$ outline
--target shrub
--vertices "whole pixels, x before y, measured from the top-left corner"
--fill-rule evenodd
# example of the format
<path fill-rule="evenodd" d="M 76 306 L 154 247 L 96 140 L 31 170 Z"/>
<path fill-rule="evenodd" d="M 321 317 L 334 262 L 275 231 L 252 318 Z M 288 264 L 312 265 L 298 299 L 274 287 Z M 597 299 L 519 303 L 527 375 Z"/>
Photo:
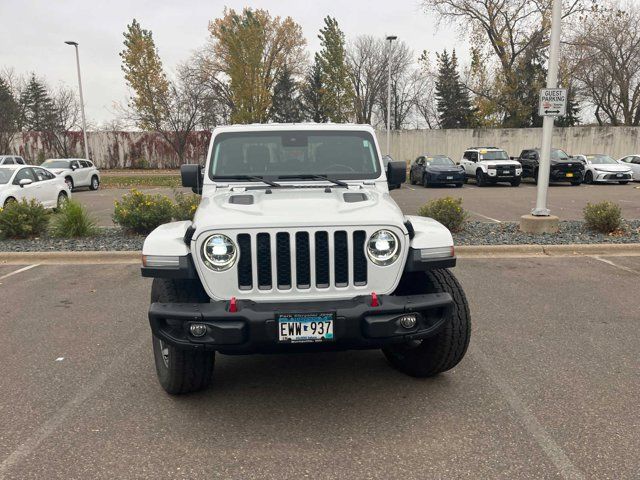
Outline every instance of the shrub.
<path fill-rule="evenodd" d="M 156 195 L 144 194 L 137 190 L 133 189 L 129 194 L 125 194 L 120 201 L 116 201 L 113 217 L 114 222 L 129 231 L 144 234 L 148 233 L 160 225 L 171 221 L 173 214 L 173 203 L 166 195 Z"/>
<path fill-rule="evenodd" d="M 23 200 L 20 202 L 12 202 L 8 204 L 2 209 L 0 209 L 0 235 L 4 238 L 13 238 L 20 239 L 34 237 L 41 235 L 45 232 L 48 224 L 48 215 L 44 207 L 33 199 L 29 201 Z"/>
<path fill-rule="evenodd" d="M 583 212 L 586 224 L 589 229 L 602 233 L 610 233 L 620 229 L 622 225 L 621 209 L 619 205 L 609 201 L 605 201 L 595 204 L 588 203 Z"/>
<path fill-rule="evenodd" d="M 70 200 L 63 204 L 52 218 L 49 232 L 51 236 L 66 238 L 91 236 L 97 233 L 96 221 L 78 201 Z"/>
<path fill-rule="evenodd" d="M 201 200 L 201 196 L 194 194 L 185 194 L 182 192 L 174 192 L 175 200 L 174 211 L 173 216 L 175 220 L 192 220 Z"/>
<path fill-rule="evenodd" d="M 454 233 L 462 230 L 467 219 L 468 215 L 462 206 L 462 198 L 453 199 L 451 196 L 432 200 L 419 208 L 418 215 L 426 217 L 430 217 L 441 223 Z"/>

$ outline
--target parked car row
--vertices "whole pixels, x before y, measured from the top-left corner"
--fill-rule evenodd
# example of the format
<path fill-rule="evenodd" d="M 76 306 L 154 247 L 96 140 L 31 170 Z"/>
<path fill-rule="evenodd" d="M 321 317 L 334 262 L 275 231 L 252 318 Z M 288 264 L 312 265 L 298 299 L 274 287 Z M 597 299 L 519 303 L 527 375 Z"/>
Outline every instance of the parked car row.
<path fill-rule="evenodd" d="M 0 167 L 6 167 L 29 166 L 33 168 L 34 177 L 30 179 L 34 182 L 34 188 L 21 189 L 19 197 L 24 198 L 35 198 L 35 196 L 27 195 L 27 192 L 43 189 L 35 188 L 38 177 L 34 174 L 37 173 L 42 176 L 42 171 L 48 172 L 46 176 L 52 175 L 60 178 L 67 184 L 69 192 L 76 188 L 83 187 L 89 187 L 90 190 L 97 190 L 100 186 L 100 172 L 94 164 L 90 160 L 86 160 L 82 158 L 52 158 L 43 162 L 39 167 L 31 166 L 21 157 L 17 155 L 0 155 Z M 4 193 L 11 182 L 15 181 L 16 177 L 8 178 L 8 174 L 4 171 L 2 180 L 4 180 L 2 189 Z M 15 198 L 13 194 L 5 197 L 0 196 L 0 208 L 8 199 Z M 26 170 L 20 175 L 27 175 L 32 170 Z M 43 185 L 36 185 L 39 187 Z"/>
<path fill-rule="evenodd" d="M 51 209 L 56 208 L 71 197 L 71 191 L 63 178 L 42 167 L 30 166 L 18 164 L 2 164 L 0 168 L 0 206 L 4 207 L 12 202 L 35 199 L 46 208 Z"/>
<path fill-rule="evenodd" d="M 421 155 L 412 162 L 409 172 L 409 180 L 412 185 L 421 184 L 426 187 L 434 185 L 450 185 L 460 187 L 472 178 L 479 187 L 499 183 L 508 183 L 517 188 L 523 179 L 530 179 L 536 184 L 538 180 L 540 157 L 540 148 L 523 149 L 519 157 L 509 157 L 505 150 L 495 147 L 472 147 L 465 151 L 460 161 L 456 163 L 445 155 Z M 640 180 L 640 155 L 631 155 L 616 161 L 607 155 L 601 154 L 580 154 L 572 156 L 560 149 L 552 149 L 551 154 L 549 182 L 566 182 L 575 186 L 600 182 L 626 184 L 633 180 Z"/>

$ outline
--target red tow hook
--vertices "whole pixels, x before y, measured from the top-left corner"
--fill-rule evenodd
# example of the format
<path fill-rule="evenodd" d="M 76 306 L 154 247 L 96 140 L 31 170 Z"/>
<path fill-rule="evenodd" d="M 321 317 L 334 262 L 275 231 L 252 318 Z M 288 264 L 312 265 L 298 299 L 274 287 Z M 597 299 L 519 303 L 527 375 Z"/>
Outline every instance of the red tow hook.
<path fill-rule="evenodd" d="M 371 295 L 371 307 L 377 307 L 381 304 L 379 304 L 379 300 L 377 294 L 374 292 L 372 292 Z"/>
<path fill-rule="evenodd" d="M 236 297 L 232 297 L 230 300 L 229 307 L 228 311 L 231 313 L 236 313 L 237 311 L 237 304 Z"/>

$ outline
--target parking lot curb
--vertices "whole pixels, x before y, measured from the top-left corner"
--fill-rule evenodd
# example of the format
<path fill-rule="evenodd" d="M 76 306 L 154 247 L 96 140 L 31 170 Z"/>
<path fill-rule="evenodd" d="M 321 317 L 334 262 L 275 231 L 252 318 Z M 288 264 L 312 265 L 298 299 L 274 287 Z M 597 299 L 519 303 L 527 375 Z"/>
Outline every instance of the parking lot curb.
<path fill-rule="evenodd" d="M 640 243 L 632 244 L 578 244 L 556 245 L 488 245 L 456 246 L 456 255 L 459 259 L 472 258 L 512 258 L 587 255 L 624 256 L 640 256 Z M 141 264 L 141 252 L 137 251 L 57 251 L 55 252 L 0 252 L 0 264 L 16 265 L 37 264 Z"/>
<path fill-rule="evenodd" d="M 141 251 L 57 251 L 55 252 L 0 252 L 0 264 L 96 264 L 141 264 Z"/>

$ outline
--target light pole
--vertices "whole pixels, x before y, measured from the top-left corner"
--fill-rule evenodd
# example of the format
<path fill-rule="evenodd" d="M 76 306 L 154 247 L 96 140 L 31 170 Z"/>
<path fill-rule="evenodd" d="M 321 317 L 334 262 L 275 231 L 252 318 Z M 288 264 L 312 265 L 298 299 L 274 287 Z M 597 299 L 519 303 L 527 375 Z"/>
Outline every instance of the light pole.
<path fill-rule="evenodd" d="M 386 147 L 386 151 L 387 155 L 390 155 L 390 132 L 391 110 L 391 62 L 392 42 L 397 39 L 397 36 L 390 35 L 385 38 L 389 42 L 388 53 L 388 84 L 387 107 L 387 116 Z"/>
<path fill-rule="evenodd" d="M 547 198 L 550 169 L 550 161 L 552 137 L 555 117 L 551 116 L 543 116 L 543 130 L 541 150 L 541 155 L 538 179 L 536 208 L 531 213 L 536 216 L 550 216 L 550 211 L 547 207 Z M 552 14 L 549 65 L 547 79 L 547 88 L 557 88 L 561 28 L 562 10 L 562 0 L 554 0 Z"/>
<path fill-rule="evenodd" d="M 521 218 L 520 229 L 525 232 L 532 233 L 553 233 L 558 230 L 559 222 L 558 217 L 550 215 L 550 211 L 547 206 L 547 199 L 550 171 L 550 160 L 555 116 L 543 116 L 542 139 L 539 168 L 537 182 L 537 192 L 536 207 L 531 211 L 531 215 L 525 215 Z M 557 88 L 562 14 L 562 0 L 553 0 L 549 63 L 547 78 L 547 89 Z"/>
<path fill-rule="evenodd" d="M 65 41 L 65 44 L 74 46 L 76 55 L 79 92 L 80 103 L 81 109 L 82 125 L 84 145 L 85 154 L 85 158 L 89 161 L 89 154 L 87 138 L 86 123 L 84 104 L 83 97 L 83 92 L 82 88 L 80 67 L 79 56 L 78 43 L 74 41 Z"/>

